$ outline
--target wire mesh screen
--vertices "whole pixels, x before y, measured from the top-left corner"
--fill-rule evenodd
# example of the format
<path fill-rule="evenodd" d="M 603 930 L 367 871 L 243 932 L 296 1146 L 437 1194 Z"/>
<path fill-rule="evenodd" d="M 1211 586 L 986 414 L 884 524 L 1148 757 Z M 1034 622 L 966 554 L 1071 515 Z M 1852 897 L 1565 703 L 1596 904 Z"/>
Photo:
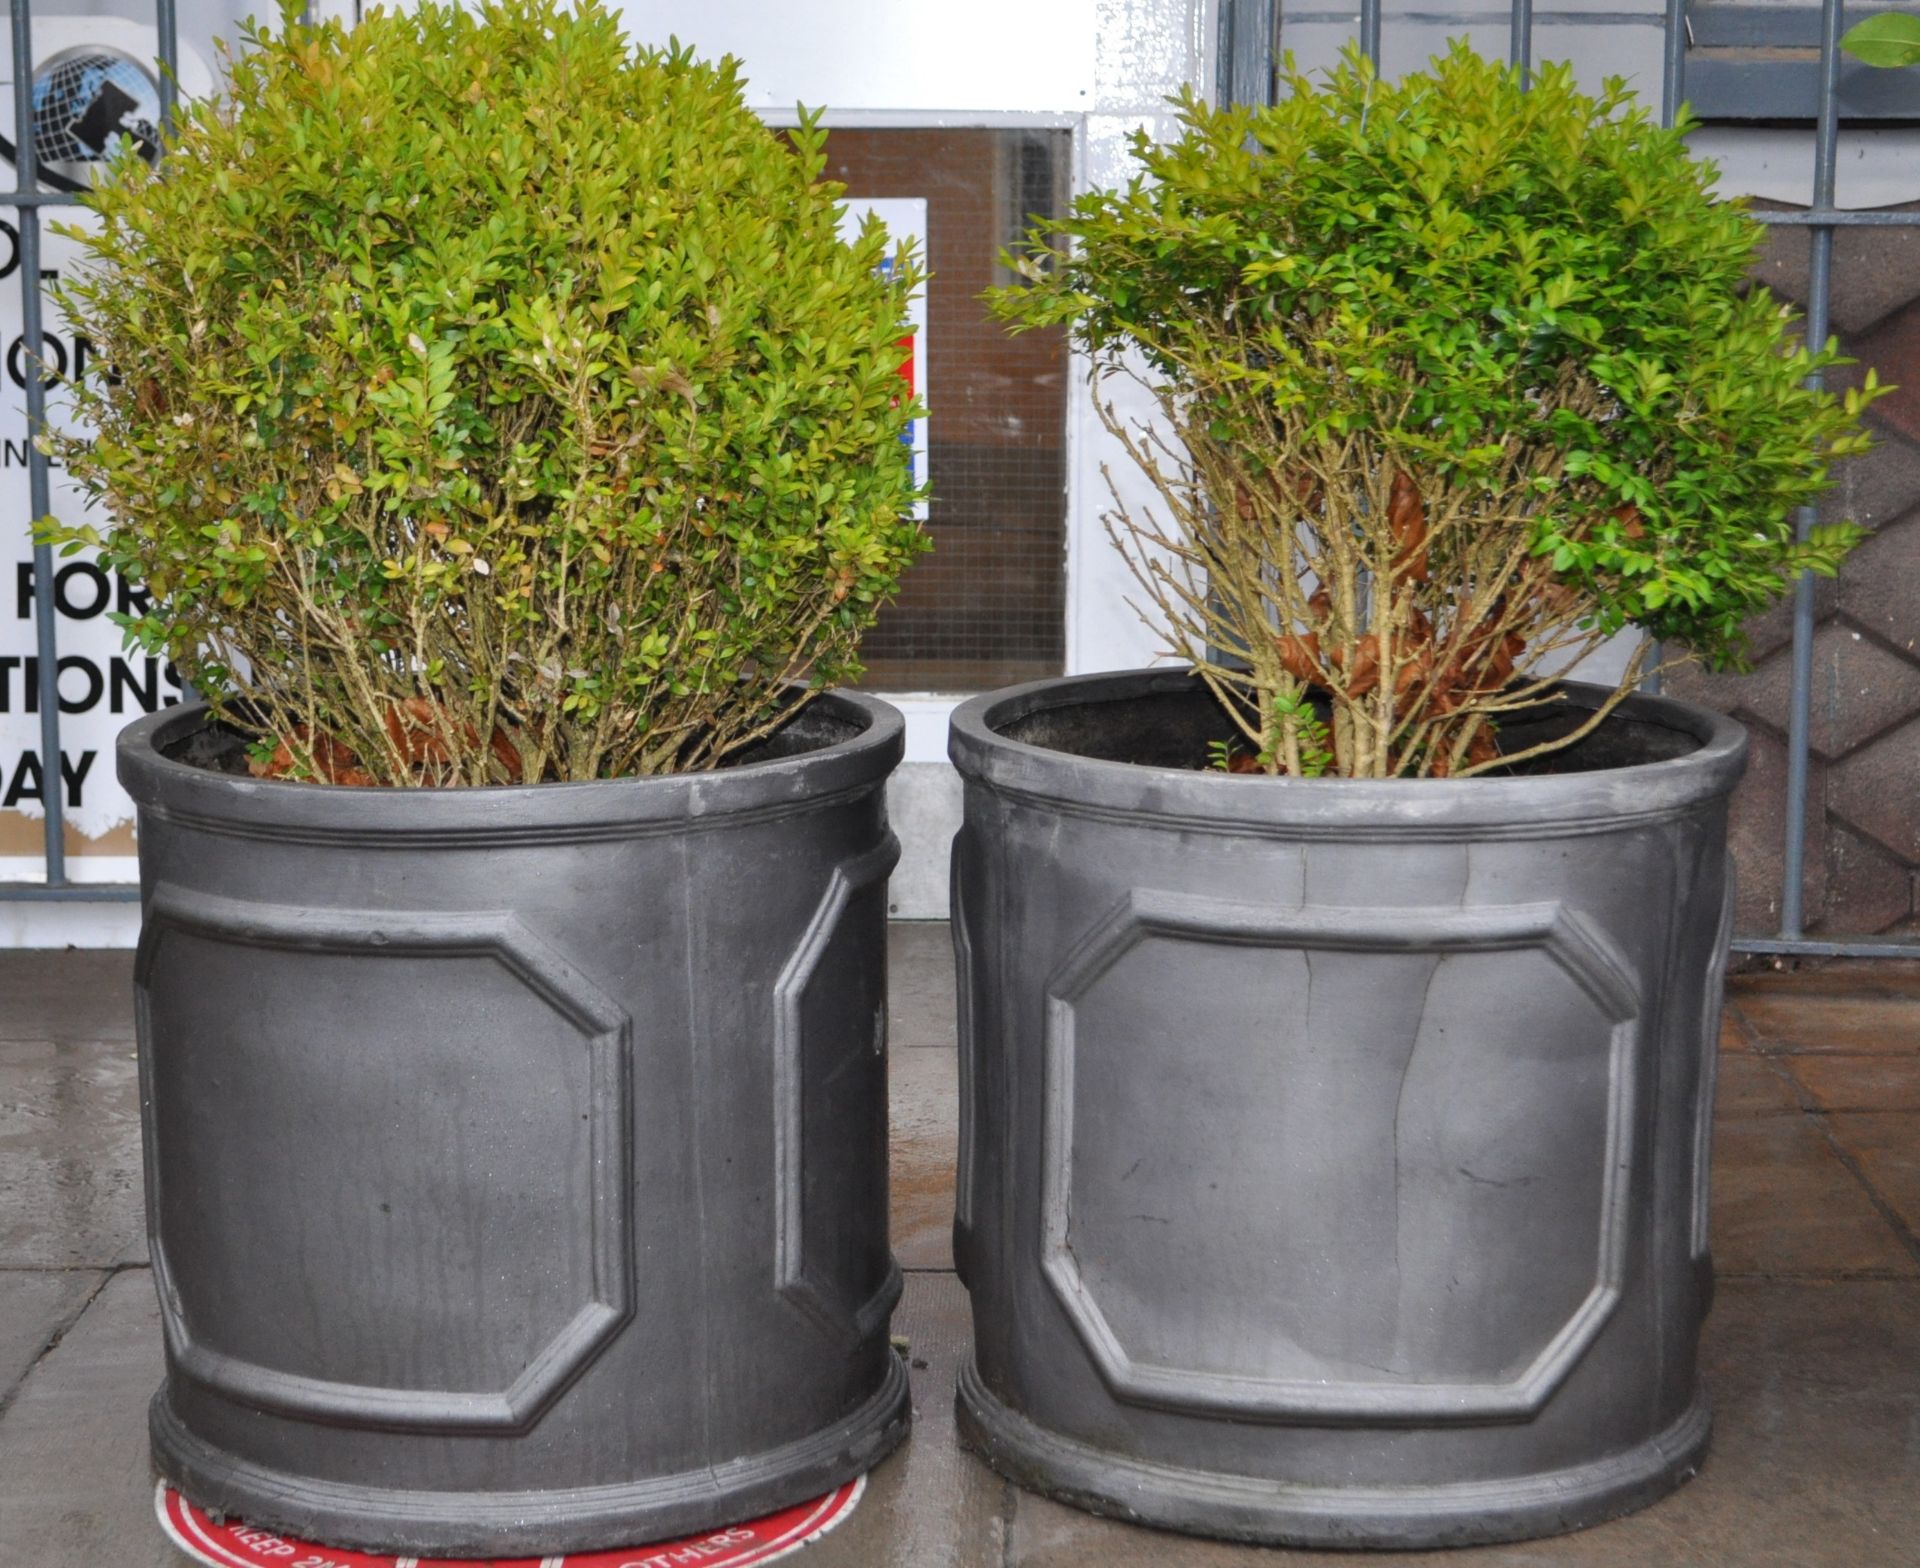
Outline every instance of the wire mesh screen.
<path fill-rule="evenodd" d="M 927 254 L 933 275 L 927 305 L 928 472 L 932 486 L 928 525 L 935 548 L 907 573 L 900 599 L 886 609 L 863 645 L 870 687 L 883 690 L 978 690 L 1058 673 L 1062 669 L 1068 364 L 1063 333 L 1054 329 L 1011 335 L 981 305 L 981 291 L 1013 280 L 997 260 L 1003 247 L 1017 248 L 1032 216 L 1053 216 L 1066 199 L 1072 133 L 1038 129 L 838 129 L 827 137 L 828 173 L 847 185 L 849 198 L 920 197 L 927 202 Z"/>

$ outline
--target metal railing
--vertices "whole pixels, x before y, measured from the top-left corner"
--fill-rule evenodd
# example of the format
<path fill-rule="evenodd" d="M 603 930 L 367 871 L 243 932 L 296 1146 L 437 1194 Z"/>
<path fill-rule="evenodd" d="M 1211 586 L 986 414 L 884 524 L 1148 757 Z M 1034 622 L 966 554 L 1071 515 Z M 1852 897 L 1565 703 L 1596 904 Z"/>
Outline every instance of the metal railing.
<path fill-rule="evenodd" d="M 1773 937 L 1736 938 L 1736 950 L 1753 954 L 1873 957 L 1920 957 L 1920 943 L 1863 939 L 1812 940 L 1804 935 L 1803 895 L 1806 842 L 1806 811 L 1811 750 L 1810 722 L 1815 605 L 1813 575 L 1803 572 L 1794 588 L 1785 833 L 1779 932 Z M 1824 0 L 1822 11 L 1812 202 L 1804 211 L 1755 213 L 1762 222 L 1808 228 L 1810 241 L 1810 266 L 1805 334 L 1809 345 L 1822 345 L 1828 337 L 1834 233 L 1839 226 L 1920 226 L 1920 212 L 1846 212 L 1834 208 L 1838 139 L 1838 86 L 1843 0 Z M 1796 512 L 1796 529 L 1803 539 L 1817 518 L 1811 504 Z M 1677 0 L 1670 0 L 1669 33 L 1676 28 Z M 1815 371 L 1808 385 L 1819 387 L 1825 378 Z"/>
<path fill-rule="evenodd" d="M 1817 939 L 1804 935 L 1804 898 L 1814 616 L 1813 579 L 1803 575 L 1794 592 L 1784 857 L 1778 930 L 1774 935 L 1736 937 L 1735 950 L 1755 954 L 1864 957 L 1920 956 L 1920 943 L 1864 938 Z M 1920 226 L 1920 212 L 1842 211 L 1833 207 L 1838 138 L 1837 88 L 1843 0 L 1823 0 L 1818 105 L 1813 151 L 1813 201 L 1806 210 L 1756 213 L 1760 221 L 1809 230 L 1811 257 L 1805 336 L 1816 345 L 1828 336 L 1834 232 L 1841 226 Z M 131 886 L 72 882 L 66 866 L 64 797 L 59 785 L 61 729 L 54 569 L 50 547 L 36 544 L 33 559 L 38 701 L 43 767 L 45 881 L 0 883 L 0 900 L 110 900 L 137 897 Z M 32 6 L 29 0 L 11 0 L 16 180 L 13 190 L 0 190 L 0 207 L 11 207 L 18 232 L 23 340 L 34 350 L 44 343 L 40 286 L 41 211 L 78 203 L 77 195 L 39 189 L 33 120 Z M 1243 100 L 1271 94 L 1280 16 L 1279 0 L 1220 0 L 1220 84 L 1226 95 Z M 1667 0 L 1661 100 L 1663 123 L 1671 123 L 1684 97 L 1686 0 Z M 170 128 L 177 93 L 178 43 L 176 0 L 155 0 L 162 134 Z M 1533 0 L 1512 0 L 1509 58 L 1525 70 L 1533 61 Z M 28 426 L 37 430 L 45 419 L 46 389 L 35 351 L 21 354 Z M 27 452 L 31 517 L 47 515 L 51 493 L 49 461 L 31 441 Z M 1362 49 L 1378 64 L 1381 45 L 1382 0 L 1361 0 L 1357 26 Z M 1816 520 L 1809 506 L 1795 516 L 1802 537 Z"/>
<path fill-rule="evenodd" d="M 1812 574 L 1803 574 L 1794 586 L 1783 869 L 1778 930 L 1772 935 L 1735 936 L 1734 950 L 1746 954 L 1821 957 L 1920 957 L 1920 942 L 1865 937 L 1822 939 L 1805 935 L 1804 887 L 1815 603 Z M 1812 251 L 1804 336 L 1811 345 L 1824 344 L 1829 332 L 1834 232 L 1840 227 L 1920 227 L 1920 211 L 1841 211 L 1834 206 L 1838 137 L 1838 85 L 1844 0 L 1823 0 L 1813 162 L 1812 202 L 1805 210 L 1754 212 L 1763 223 L 1808 229 Z M 1219 86 L 1223 95 L 1243 103 L 1273 92 L 1272 62 L 1279 44 L 1281 0 L 1221 0 Z M 1684 98 L 1687 33 L 1686 0 L 1667 0 L 1662 54 L 1661 123 L 1671 125 Z M 1526 72 L 1533 60 L 1533 0 L 1511 0 L 1509 62 Z M 1378 66 L 1381 56 L 1382 0 L 1360 0 L 1356 29 L 1361 50 Z M 1803 539 L 1816 521 L 1816 508 L 1807 505 L 1795 513 L 1796 530 Z M 1807 384 L 1818 388 L 1824 379 L 1816 371 Z"/>

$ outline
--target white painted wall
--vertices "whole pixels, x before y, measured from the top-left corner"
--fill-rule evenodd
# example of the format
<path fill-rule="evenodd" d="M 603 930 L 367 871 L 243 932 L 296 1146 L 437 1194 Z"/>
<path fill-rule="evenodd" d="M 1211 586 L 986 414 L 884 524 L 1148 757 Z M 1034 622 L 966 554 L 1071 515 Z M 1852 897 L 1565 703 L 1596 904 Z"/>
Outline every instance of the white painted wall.
<path fill-rule="evenodd" d="M 1726 196 L 1749 196 L 1800 205 L 1812 203 L 1813 139 L 1808 131 L 1796 129 L 1715 126 L 1698 130 L 1688 144 L 1696 156 L 1714 161 L 1721 169 L 1717 189 Z M 1890 128 L 1842 129 L 1836 147 L 1835 205 L 1843 209 L 1870 209 L 1920 200 L 1920 129 Z"/>
<path fill-rule="evenodd" d="M 804 4 L 776 4 L 763 0 L 630 0 L 621 8 L 630 30 L 644 41 L 662 43 L 674 35 L 708 57 L 731 53 L 745 62 L 750 104 L 762 109 L 790 111 L 797 102 L 839 110 L 902 111 L 919 114 L 1047 111 L 1081 113 L 1096 100 L 1095 43 L 1098 0 L 968 0 L 964 5 L 887 0 L 813 0 Z"/>
<path fill-rule="evenodd" d="M 270 17 L 274 7 L 257 4 L 255 0 L 188 0 L 177 7 L 178 35 L 184 50 L 190 50 L 213 69 L 217 69 L 216 40 L 235 38 L 239 25 L 249 16 Z M 152 27 L 155 13 L 151 0 L 33 0 L 34 21 L 81 17 L 126 18 L 139 25 Z M 12 127 L 9 119 L 4 132 L 10 139 Z M 10 41 L 0 48 L 10 49 Z"/>
<path fill-rule="evenodd" d="M 140 926 L 140 906 L 133 901 L 19 902 L 0 900 L 0 950 L 27 948 L 49 949 L 78 948 L 133 948 L 137 943 Z"/>
<path fill-rule="evenodd" d="M 623 13 L 635 36 L 657 42 L 674 35 L 708 55 L 732 52 L 744 60 L 750 101 L 773 123 L 792 123 L 796 103 L 827 109 L 827 124 L 878 126 L 1060 125 L 1075 132 L 1074 190 L 1118 182 L 1130 171 L 1126 140 L 1138 125 L 1163 131 L 1164 98 L 1186 81 L 1211 81 L 1214 0 L 967 0 L 814 0 L 802 5 L 761 0 L 632 0 Z M 1074 672 L 1141 664 L 1155 656 L 1156 641 L 1125 604 L 1125 573 L 1106 540 L 1102 518 L 1110 502 L 1100 468 L 1126 473 L 1124 455 L 1100 427 L 1089 401 L 1073 401 L 1069 429 L 1067 668 Z M 896 914 L 930 918 L 945 914 L 947 842 L 959 815 L 958 781 L 945 761 L 945 720 L 957 698 L 936 693 L 901 695 L 908 718 L 908 761 L 894 790 L 895 823 L 907 850 L 895 883 Z M 134 938 L 137 911 L 126 905 L 0 906 L 0 945 L 122 944 Z M 198 44 L 229 31 L 245 0 L 216 0 L 204 7 L 183 7 L 183 35 Z M 124 9 L 118 0 L 42 0 L 41 14 L 116 14 Z M 357 0 L 317 0 L 317 13 L 351 22 Z M 931 351 L 937 358 L 939 325 L 931 323 Z"/>
<path fill-rule="evenodd" d="M 1127 140 L 1142 125 L 1161 136 L 1171 127 L 1164 100 L 1187 81 L 1211 82 L 1216 18 L 1214 0 L 972 0 L 967 4 L 887 4 L 877 0 L 815 0 L 805 7 L 782 7 L 759 0 L 630 0 L 622 12 L 636 36 L 657 43 L 673 35 L 709 54 L 733 52 L 745 61 L 750 100 L 772 123 L 791 123 L 796 102 L 825 109 L 827 126 L 1053 125 L 1074 130 L 1073 191 L 1121 183 L 1134 167 Z M 1101 469 L 1108 466 L 1130 499 L 1146 497 L 1122 450 L 1101 426 L 1089 398 L 1070 400 L 1068 444 L 1066 667 L 1069 674 L 1150 663 L 1159 642 L 1128 605 L 1132 582 L 1106 536 L 1103 519 L 1112 502 Z M 912 692 L 907 765 L 945 763 L 944 717 L 957 698 Z M 941 327 L 930 324 L 928 353 L 937 362 Z M 938 908 L 913 909 L 928 916 L 944 912 L 944 878 Z M 1086 364 L 1076 359 L 1072 375 L 1084 386 Z"/>

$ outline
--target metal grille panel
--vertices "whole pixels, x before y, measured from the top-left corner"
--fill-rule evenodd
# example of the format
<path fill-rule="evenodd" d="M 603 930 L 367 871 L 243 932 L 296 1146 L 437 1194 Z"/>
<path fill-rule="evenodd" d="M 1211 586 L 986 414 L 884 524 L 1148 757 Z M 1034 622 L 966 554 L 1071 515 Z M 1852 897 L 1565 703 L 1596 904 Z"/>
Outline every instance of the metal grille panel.
<path fill-rule="evenodd" d="M 1861 937 L 1809 937 L 1804 892 L 1807 856 L 1809 779 L 1813 757 L 1811 710 L 1816 634 L 1816 582 L 1806 574 L 1795 585 L 1791 601 L 1790 681 L 1786 701 L 1784 840 L 1780 857 L 1776 930 L 1737 935 L 1734 950 L 1749 954 L 1820 957 L 1920 957 L 1920 942 Z M 1805 297 L 1805 336 L 1813 344 L 1827 340 L 1832 316 L 1834 240 L 1839 228 L 1882 229 L 1920 227 L 1920 210 L 1851 211 L 1835 207 L 1843 0 L 1824 0 L 1819 9 L 1819 59 L 1812 154 L 1812 203 L 1804 209 L 1755 210 L 1754 217 L 1765 223 L 1808 232 L 1809 258 Z M 1238 101 L 1256 100 L 1274 90 L 1270 64 L 1280 44 L 1280 0 L 1221 0 L 1219 92 Z M 1686 0 L 1666 0 L 1660 102 L 1663 123 L 1671 124 L 1685 96 L 1688 21 Z M 1509 14 L 1508 59 L 1525 70 L 1534 61 L 1534 0 L 1513 0 Z M 1382 49 L 1382 0 L 1361 0 L 1356 29 L 1361 48 L 1378 66 Z M 1803 536 L 1816 520 L 1815 507 L 1798 511 L 1795 525 Z M 1331 13 L 1302 10 L 1299 19 L 1330 20 Z M 1431 23 L 1439 19 L 1423 12 L 1412 20 Z"/>

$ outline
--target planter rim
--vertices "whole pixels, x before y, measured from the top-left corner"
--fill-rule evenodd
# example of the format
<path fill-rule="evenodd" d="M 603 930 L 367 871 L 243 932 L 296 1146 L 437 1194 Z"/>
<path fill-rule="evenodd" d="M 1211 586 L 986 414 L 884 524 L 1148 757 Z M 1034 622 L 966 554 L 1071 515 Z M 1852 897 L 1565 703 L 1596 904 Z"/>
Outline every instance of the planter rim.
<path fill-rule="evenodd" d="M 140 718 L 120 731 L 116 746 L 118 777 L 141 810 L 234 836 L 313 842 L 401 840 L 419 847 L 471 842 L 566 841 L 691 831 L 806 812 L 880 786 L 904 753 L 904 720 L 896 708 L 867 694 L 835 689 L 818 695 L 812 703 L 860 731 L 845 740 L 799 754 L 723 769 L 659 776 L 530 785 L 348 788 L 309 782 L 235 777 L 168 758 L 160 750 L 203 724 L 209 711 L 204 702 L 175 706 Z"/>
<path fill-rule="evenodd" d="M 964 778 L 1069 815 L 1150 821 L 1198 831 L 1353 836 L 1375 832 L 1394 837 L 1456 837 L 1463 829 L 1477 836 L 1612 829 L 1628 822 L 1671 816 L 1729 792 L 1744 770 L 1748 743 L 1744 727 L 1725 715 L 1677 699 L 1633 693 L 1616 712 L 1691 735 L 1700 745 L 1681 757 L 1590 771 L 1516 778 L 1354 780 L 1247 777 L 1094 758 L 1012 739 L 1003 729 L 1038 712 L 1089 705 L 1114 704 L 1191 689 L 1196 678 L 1186 666 L 1161 667 L 1044 679 L 979 695 L 954 710 L 948 753 Z M 1563 686 L 1573 704 L 1592 710 L 1612 689 L 1570 680 Z"/>

